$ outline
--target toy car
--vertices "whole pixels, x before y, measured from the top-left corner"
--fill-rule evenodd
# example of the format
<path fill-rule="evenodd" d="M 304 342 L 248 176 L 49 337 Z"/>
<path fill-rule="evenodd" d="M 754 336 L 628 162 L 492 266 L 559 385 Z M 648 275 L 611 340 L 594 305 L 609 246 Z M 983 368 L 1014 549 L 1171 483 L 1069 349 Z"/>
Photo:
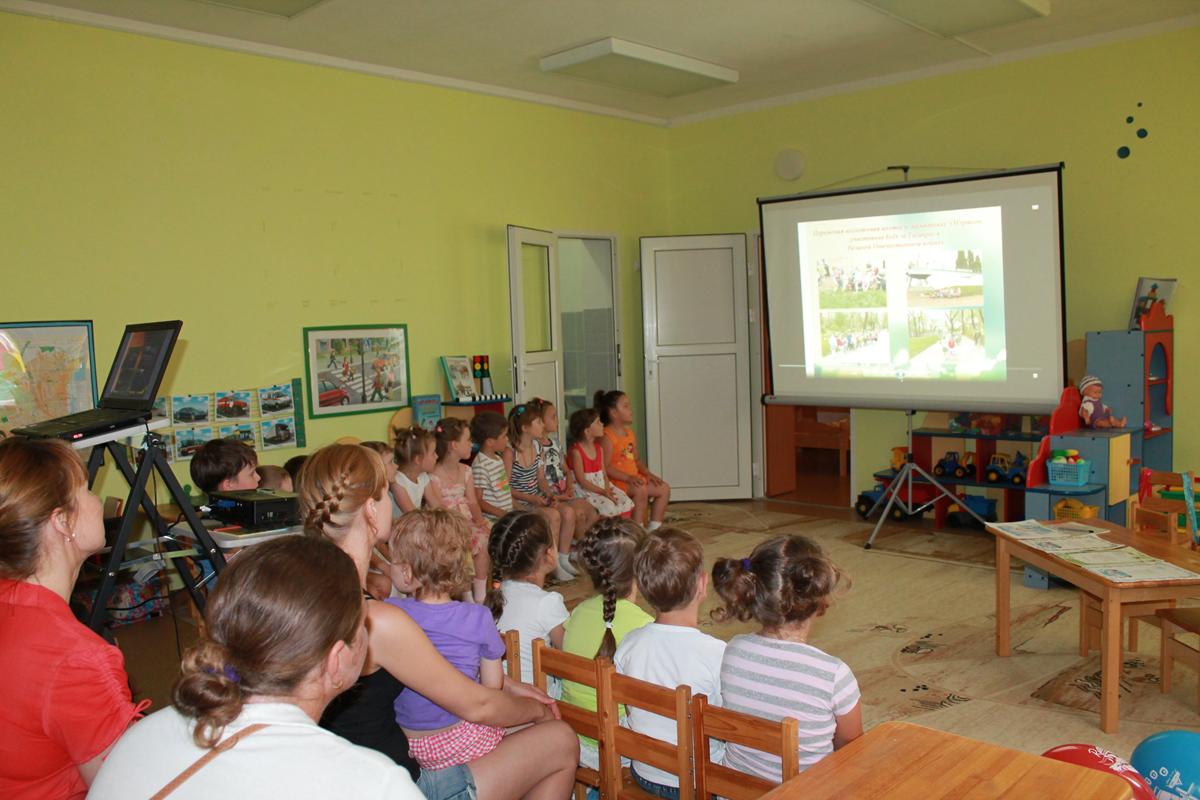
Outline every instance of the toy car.
<path fill-rule="evenodd" d="M 1028 466 L 1028 459 L 1022 452 L 1011 457 L 1001 452 L 993 455 L 985 472 L 986 481 L 992 483 L 1009 482 L 1015 485 L 1021 485 L 1025 483 L 1026 474 Z"/>
<path fill-rule="evenodd" d="M 903 466 L 907 459 L 908 451 L 907 447 L 899 446 L 901 447 L 893 447 L 891 451 L 892 452 L 890 464 L 893 471 L 899 471 Z"/>
<path fill-rule="evenodd" d="M 955 527 L 979 526 L 978 520 L 964 509 L 968 509 L 988 522 L 993 522 L 997 520 L 996 509 L 996 501 L 979 495 L 961 495 L 956 505 L 951 505 L 947 517 L 948 524 Z"/>
<path fill-rule="evenodd" d="M 933 469 L 933 474 L 940 477 L 948 474 L 952 474 L 958 476 L 959 454 L 957 451 L 947 451 L 943 457 L 936 464 Z"/>
<path fill-rule="evenodd" d="M 860 493 L 855 504 L 855 510 L 863 519 L 867 519 L 876 502 L 887 491 L 882 483 L 877 483 L 873 489 Z M 894 521 L 899 522 L 915 517 L 919 517 L 923 514 L 908 515 L 899 505 L 893 504 L 888 516 Z"/>
<path fill-rule="evenodd" d="M 975 464 L 975 453 L 971 451 L 963 452 L 962 457 L 954 468 L 954 473 L 955 477 L 960 479 L 967 478 L 973 479 L 976 477 Z"/>

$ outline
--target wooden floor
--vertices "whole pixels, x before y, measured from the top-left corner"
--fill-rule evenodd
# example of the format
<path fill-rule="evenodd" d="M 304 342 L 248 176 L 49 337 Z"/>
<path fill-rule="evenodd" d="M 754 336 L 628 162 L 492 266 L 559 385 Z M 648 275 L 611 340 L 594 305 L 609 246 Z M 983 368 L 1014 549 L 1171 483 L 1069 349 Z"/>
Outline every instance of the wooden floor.
<path fill-rule="evenodd" d="M 804 503 L 837 508 L 844 508 L 850 505 L 850 475 L 838 476 L 838 455 L 836 451 L 815 449 L 797 449 L 797 488 L 793 491 L 773 497 L 770 499 L 791 502 Z"/>

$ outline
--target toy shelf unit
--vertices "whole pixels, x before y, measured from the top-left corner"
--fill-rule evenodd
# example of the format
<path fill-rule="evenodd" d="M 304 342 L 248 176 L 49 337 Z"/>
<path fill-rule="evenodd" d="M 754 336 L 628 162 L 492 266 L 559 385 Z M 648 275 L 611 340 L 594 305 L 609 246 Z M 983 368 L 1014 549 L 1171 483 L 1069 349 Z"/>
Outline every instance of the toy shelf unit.
<path fill-rule="evenodd" d="M 1009 521 L 1024 519 L 1030 512 L 1029 505 L 1037 507 L 1069 497 L 1084 503 L 1103 502 L 1105 486 L 1089 481 L 1082 486 L 1030 485 L 1025 468 L 1030 463 L 1032 450 L 1046 438 L 1041 433 L 1009 429 L 991 433 L 925 427 L 913 430 L 913 460 L 958 495 L 982 516 Z M 933 504 L 935 524 L 940 528 L 957 520 L 951 509 L 953 503 L 947 497 L 939 497 Z M 939 495 L 931 486 L 914 479 L 913 496 L 925 503 Z M 1000 509 L 995 502 L 971 491 L 978 489 L 1002 491 Z M 883 470 L 873 475 L 886 488 L 894 477 L 894 470 Z M 865 509 L 856 506 L 861 514 Z"/>

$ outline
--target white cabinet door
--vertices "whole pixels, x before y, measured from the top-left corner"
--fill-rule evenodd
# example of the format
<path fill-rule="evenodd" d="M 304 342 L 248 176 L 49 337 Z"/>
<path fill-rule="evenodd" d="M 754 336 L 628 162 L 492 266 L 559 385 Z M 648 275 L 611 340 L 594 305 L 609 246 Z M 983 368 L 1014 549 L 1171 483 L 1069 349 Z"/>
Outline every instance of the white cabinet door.
<path fill-rule="evenodd" d="M 513 358 L 513 394 L 516 404 L 538 397 L 553 401 L 559 409 L 563 408 L 563 355 L 558 293 L 558 270 L 555 234 L 509 225 L 508 230 L 511 335 Z"/>
<path fill-rule="evenodd" d="M 746 240 L 745 235 L 722 235 L 643 238 L 641 242 L 647 430 L 646 453 L 649 466 L 672 486 L 672 500 L 732 499 L 752 497 L 751 405 Z"/>

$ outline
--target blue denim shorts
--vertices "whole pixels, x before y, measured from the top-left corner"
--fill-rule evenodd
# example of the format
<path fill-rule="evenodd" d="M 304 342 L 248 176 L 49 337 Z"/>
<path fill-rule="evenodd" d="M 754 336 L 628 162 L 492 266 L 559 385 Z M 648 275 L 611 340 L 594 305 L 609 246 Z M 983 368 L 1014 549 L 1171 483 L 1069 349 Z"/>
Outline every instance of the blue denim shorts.
<path fill-rule="evenodd" d="M 664 800 L 680 800 L 679 788 L 661 784 L 647 780 L 638 775 L 636 770 L 631 768 L 631 774 L 636 784 L 645 791 Z"/>
<path fill-rule="evenodd" d="M 458 765 L 438 770 L 422 769 L 416 783 L 422 794 L 429 800 L 476 800 L 477 792 L 474 778 L 467 765 Z"/>

